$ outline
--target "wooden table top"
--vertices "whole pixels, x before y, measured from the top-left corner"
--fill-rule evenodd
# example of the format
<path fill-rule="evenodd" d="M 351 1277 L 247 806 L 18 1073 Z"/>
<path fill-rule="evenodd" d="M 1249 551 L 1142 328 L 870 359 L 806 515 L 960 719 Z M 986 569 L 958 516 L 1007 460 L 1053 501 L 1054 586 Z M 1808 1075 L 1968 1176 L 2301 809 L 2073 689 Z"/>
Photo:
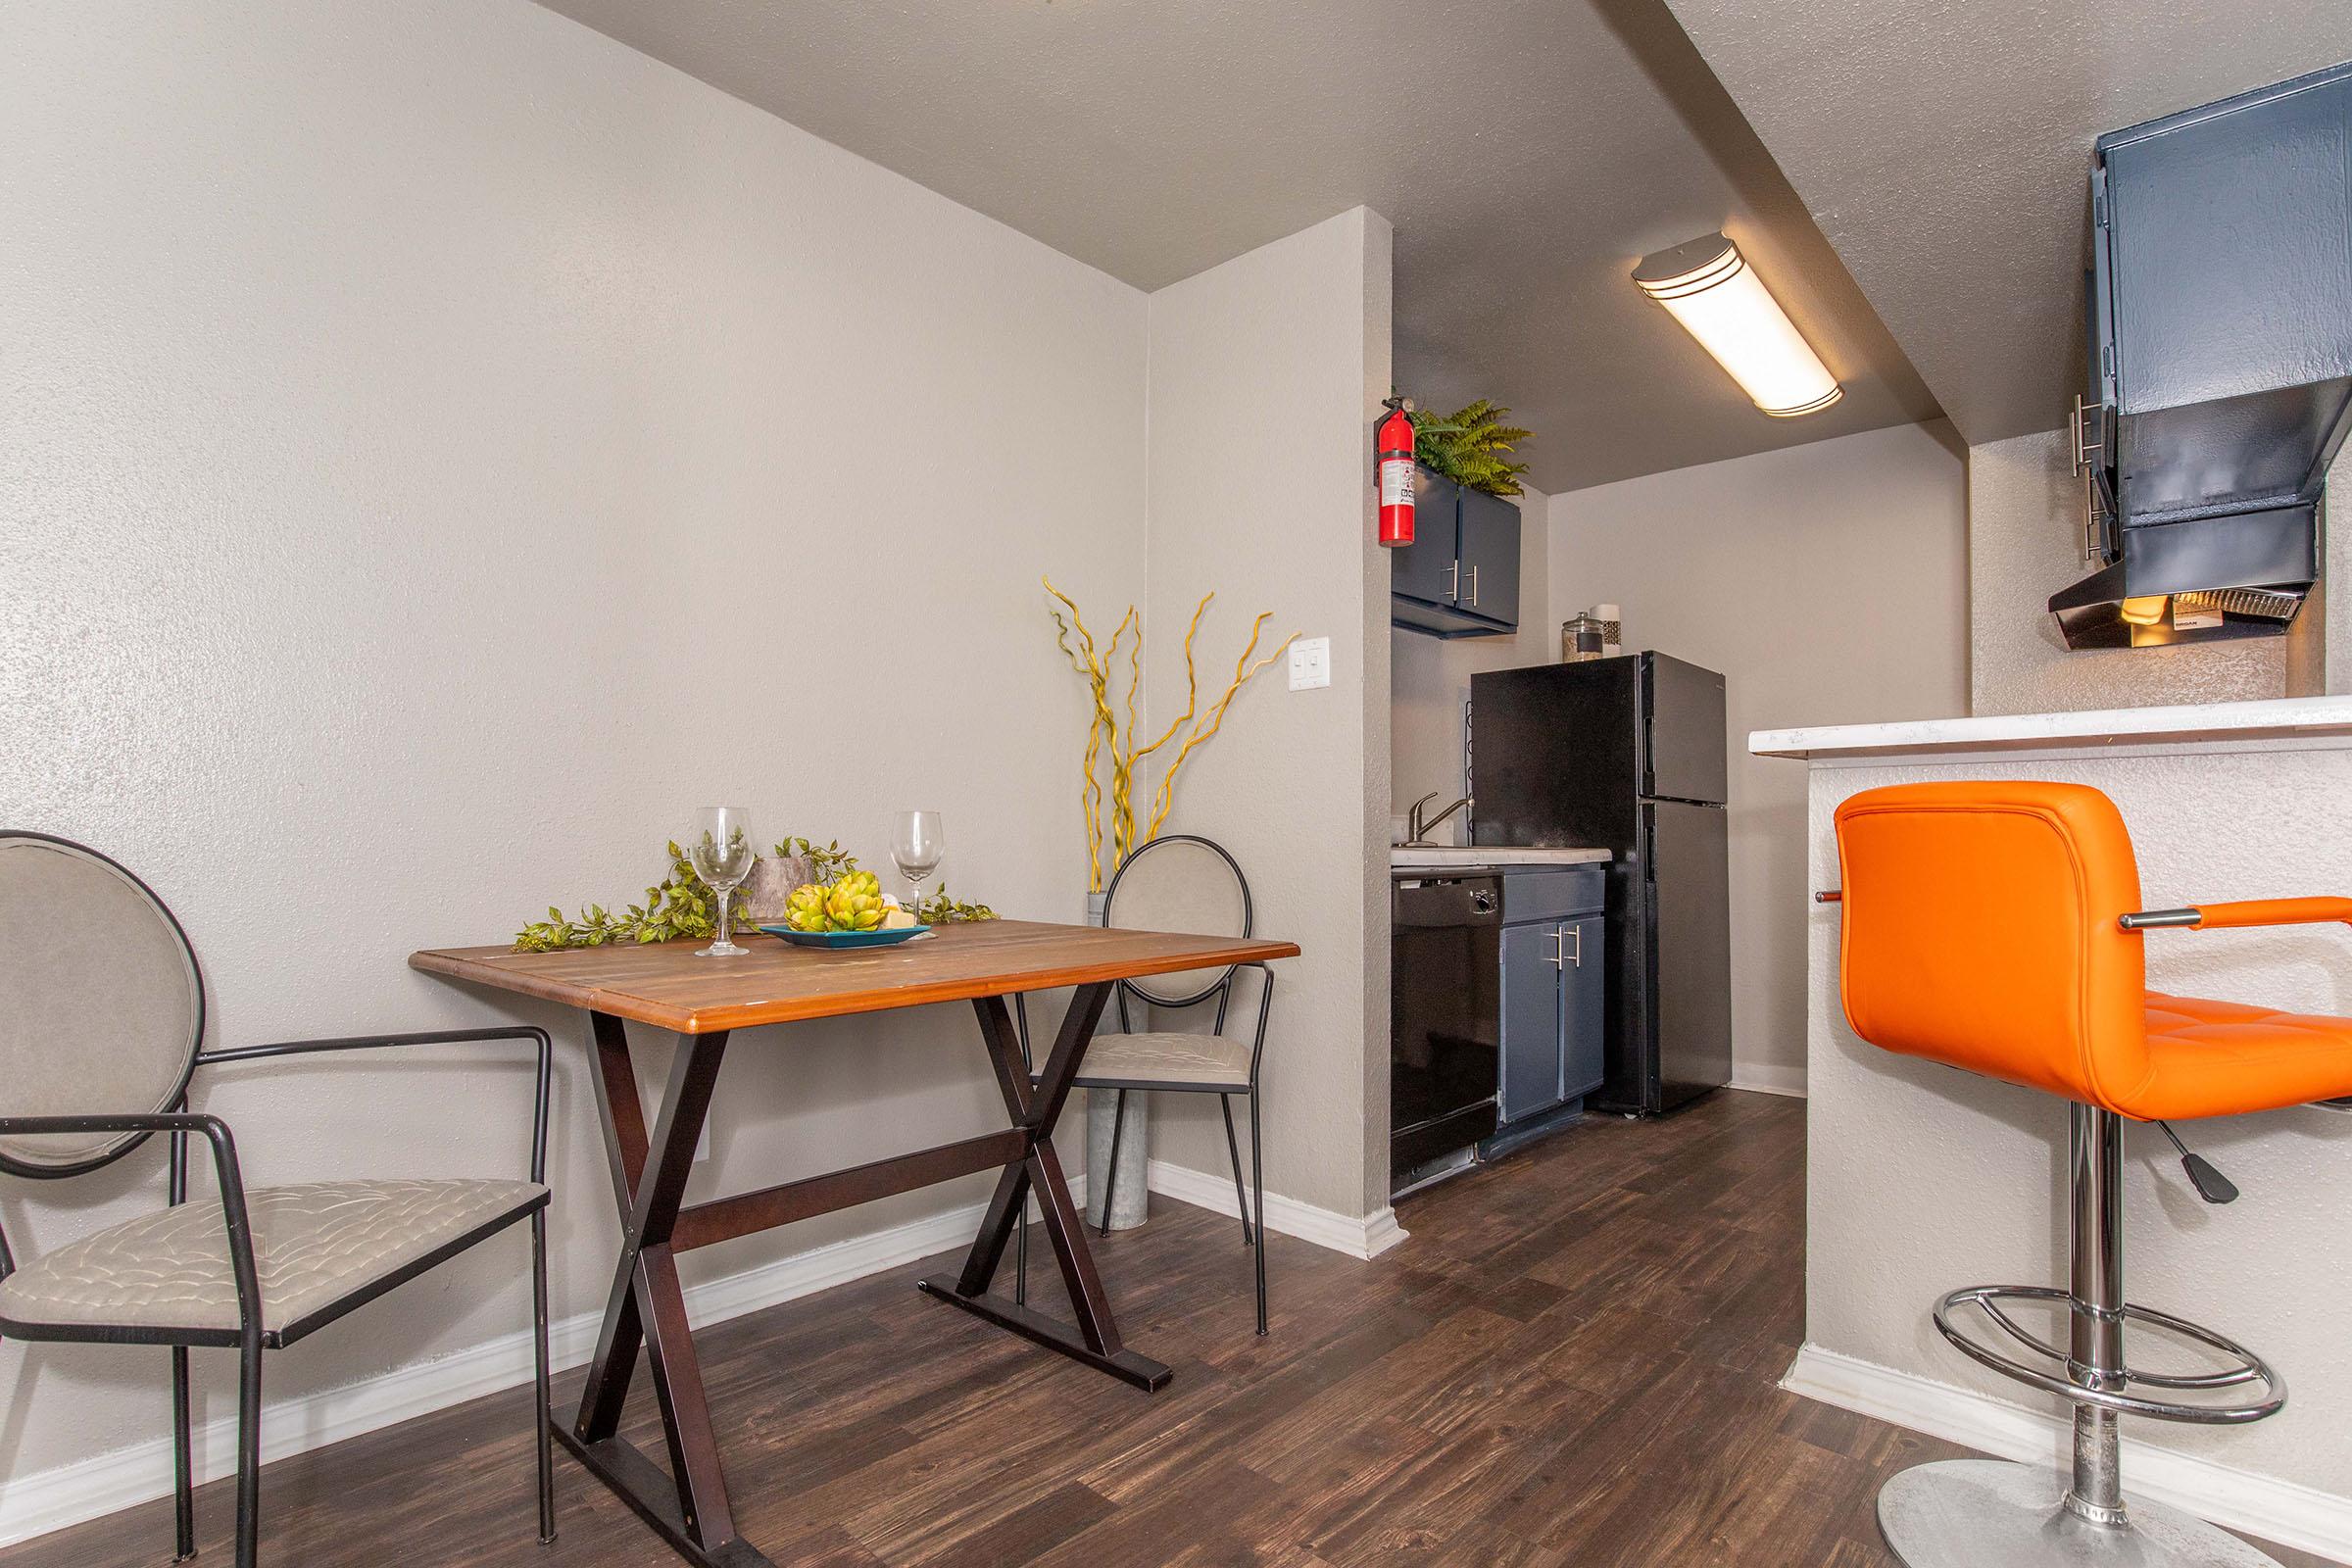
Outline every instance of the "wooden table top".
<path fill-rule="evenodd" d="M 756 931 L 737 936 L 751 955 L 731 959 L 699 958 L 702 939 L 532 954 L 492 947 L 417 951 L 410 956 L 411 967 L 690 1034 L 1039 990 L 1296 956 L 1300 949 L 1288 942 L 1001 920 L 941 926 L 930 937 L 890 947 L 834 951 L 798 947 Z"/>

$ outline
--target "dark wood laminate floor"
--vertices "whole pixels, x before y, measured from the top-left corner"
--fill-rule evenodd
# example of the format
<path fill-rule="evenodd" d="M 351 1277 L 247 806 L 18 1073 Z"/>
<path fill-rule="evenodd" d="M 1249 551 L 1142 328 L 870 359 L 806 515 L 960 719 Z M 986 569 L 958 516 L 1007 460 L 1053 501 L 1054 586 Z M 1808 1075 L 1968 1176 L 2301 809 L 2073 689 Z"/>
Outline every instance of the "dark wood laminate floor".
<path fill-rule="evenodd" d="M 700 1339 L 742 1528 L 780 1564 L 826 1568 L 1145 1565 L 1362 1568 L 1366 1565 L 1883 1565 L 1871 1498 L 1886 1474 L 1961 1449 L 1783 1394 L 1775 1387 L 1800 1338 L 1803 1105 L 1728 1091 L 1662 1122 L 1593 1121 L 1404 1204 L 1408 1243 L 1367 1265 L 1278 1236 L 1271 1256 L 1273 1337 L 1252 1336 L 1249 1258 L 1235 1222 L 1154 1197 L 1152 1223 L 1101 1244 L 1097 1253 L 1131 1343 L 1175 1367 L 1173 1386 L 1150 1397 L 918 1298 L 911 1266 L 713 1328 Z M 677 1561 L 611 1495 L 559 1453 L 560 1543 L 534 1543 L 525 1394 L 484 1399 L 267 1468 L 265 1562 L 280 1568 L 419 1563 L 487 1568 L 662 1568 Z M 0 1568 L 144 1568 L 170 1560 L 170 1504 L 159 1501 L 0 1553 Z M 232 1499 L 225 1482 L 199 1494 L 203 1560 L 228 1561 Z M 661 1451 L 641 1376 L 630 1435 Z M 1060 1306 L 1039 1248 L 1036 1301 Z"/>

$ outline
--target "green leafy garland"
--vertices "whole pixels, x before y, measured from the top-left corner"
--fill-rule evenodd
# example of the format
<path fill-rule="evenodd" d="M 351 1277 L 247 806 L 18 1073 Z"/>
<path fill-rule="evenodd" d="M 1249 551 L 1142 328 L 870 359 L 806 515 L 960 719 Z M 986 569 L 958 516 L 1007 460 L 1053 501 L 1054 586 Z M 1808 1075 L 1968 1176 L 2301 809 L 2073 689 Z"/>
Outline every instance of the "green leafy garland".
<path fill-rule="evenodd" d="M 1502 423 L 1511 411 L 1481 398 L 1450 415 L 1439 416 L 1420 412 L 1414 416 L 1416 458 L 1423 466 L 1464 486 L 1501 497 L 1514 497 L 1523 493 L 1517 477 L 1526 471 L 1529 465 L 1508 461 L 1518 442 L 1528 438 L 1532 431 Z"/>
<path fill-rule="evenodd" d="M 679 846 L 672 840 L 665 847 L 671 862 L 667 879 L 647 889 L 643 905 L 631 905 L 624 915 L 612 914 L 603 905 L 586 905 L 575 917 L 566 917 L 559 906 L 549 906 L 547 920 L 525 924 L 515 937 L 514 952 L 539 953 L 599 947 L 620 943 L 655 943 L 684 938 L 705 939 L 715 935 L 717 894 L 700 877 Z M 789 838 L 773 847 L 776 858 L 804 858 L 814 881 L 829 882 L 842 873 L 858 869 L 856 858 L 841 850 L 837 839 L 821 848 L 806 838 Z M 914 917 L 927 925 L 995 919 L 995 911 L 985 905 L 951 899 L 944 880 L 936 894 L 918 902 Z"/>

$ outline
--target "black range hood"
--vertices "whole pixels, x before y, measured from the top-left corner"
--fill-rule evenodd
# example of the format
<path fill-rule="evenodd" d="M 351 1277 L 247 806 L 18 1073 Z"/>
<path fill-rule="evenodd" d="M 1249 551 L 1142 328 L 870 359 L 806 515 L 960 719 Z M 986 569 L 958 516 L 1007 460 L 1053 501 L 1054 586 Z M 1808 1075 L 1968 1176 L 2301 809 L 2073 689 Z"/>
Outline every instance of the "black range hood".
<path fill-rule="evenodd" d="M 2088 281 L 2089 393 L 2077 419 L 2075 460 L 2084 482 L 2085 564 L 2097 569 L 2047 602 L 2070 648 L 2110 648 L 2284 633 L 2319 575 L 2317 512 L 2328 467 L 2352 423 L 2352 64 L 2099 137 L 2091 181 L 2093 264 Z"/>

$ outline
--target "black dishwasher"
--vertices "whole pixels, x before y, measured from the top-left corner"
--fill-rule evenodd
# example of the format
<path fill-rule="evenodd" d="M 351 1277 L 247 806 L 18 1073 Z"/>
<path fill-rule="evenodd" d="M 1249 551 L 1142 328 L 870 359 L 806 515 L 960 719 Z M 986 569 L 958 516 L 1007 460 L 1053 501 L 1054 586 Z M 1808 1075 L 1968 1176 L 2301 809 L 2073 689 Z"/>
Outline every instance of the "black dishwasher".
<path fill-rule="evenodd" d="M 1392 883 L 1392 1190 L 1399 1192 L 1467 1159 L 1470 1150 L 1496 1131 L 1500 1050 L 1499 948 L 1502 918 L 1500 877 L 1492 875 L 1396 878 Z"/>

